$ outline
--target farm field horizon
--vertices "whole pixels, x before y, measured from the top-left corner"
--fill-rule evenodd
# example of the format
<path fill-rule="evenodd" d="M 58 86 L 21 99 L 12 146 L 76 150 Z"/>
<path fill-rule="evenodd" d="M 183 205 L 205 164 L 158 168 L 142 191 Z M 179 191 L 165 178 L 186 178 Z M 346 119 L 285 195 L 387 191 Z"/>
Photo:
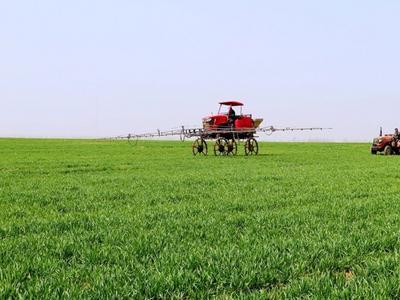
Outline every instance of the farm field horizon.
<path fill-rule="evenodd" d="M 303 143 L 261 142 L 259 156 L 244 156 L 243 144 L 239 145 L 238 157 L 214 157 L 210 143 L 208 156 L 192 157 L 191 142 L 161 141 L 140 141 L 136 144 L 117 141 L 44 139 L 0 139 L 0 298 L 165 298 L 287 298 L 400 297 L 400 156 L 371 155 L 369 143 Z"/>

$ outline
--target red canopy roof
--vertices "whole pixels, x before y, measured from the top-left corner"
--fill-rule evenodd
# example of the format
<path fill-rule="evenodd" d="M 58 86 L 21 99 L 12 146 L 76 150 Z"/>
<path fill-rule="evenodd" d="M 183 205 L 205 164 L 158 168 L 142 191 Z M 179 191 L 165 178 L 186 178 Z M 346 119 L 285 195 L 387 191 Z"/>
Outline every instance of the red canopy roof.
<path fill-rule="evenodd" d="M 234 106 L 243 106 L 244 104 L 240 102 L 236 101 L 224 101 L 226 102 L 222 102 L 218 103 L 221 105 Z"/>

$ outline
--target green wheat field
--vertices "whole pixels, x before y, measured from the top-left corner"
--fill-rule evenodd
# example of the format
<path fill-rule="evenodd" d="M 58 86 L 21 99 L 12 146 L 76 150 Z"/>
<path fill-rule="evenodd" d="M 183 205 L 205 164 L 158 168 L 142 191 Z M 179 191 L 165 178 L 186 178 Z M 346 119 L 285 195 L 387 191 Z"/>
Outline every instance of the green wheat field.
<path fill-rule="evenodd" d="M 265 298 L 270 299 L 293 298 L 400 298 L 400 157 L 371 156 L 368 144 L 302 143 L 261 143 L 259 157 L 246 157 L 240 144 L 238 157 L 192 157 L 190 142 L 140 141 L 137 145 L 124 142 L 81 140 L 0 139 L 0 299 L 15 298 L 69 298 L 198 299 Z"/>

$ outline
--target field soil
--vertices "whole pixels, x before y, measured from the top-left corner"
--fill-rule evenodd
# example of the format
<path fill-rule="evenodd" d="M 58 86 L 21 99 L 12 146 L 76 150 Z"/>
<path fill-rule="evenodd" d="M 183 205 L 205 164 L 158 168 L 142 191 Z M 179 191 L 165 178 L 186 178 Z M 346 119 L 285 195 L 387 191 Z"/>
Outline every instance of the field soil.
<path fill-rule="evenodd" d="M 87 140 L 58 140 L 0 139 L 0 299 L 15 298 L 151 298 L 155 299 L 252 298 L 374 298 L 400 298 L 400 157 L 372 156 L 368 144 L 300 143 L 261 143 L 259 157 L 245 157 L 242 144 L 237 157 L 192 157 L 190 142 L 168 142 L 152 141 L 135 143 Z"/>

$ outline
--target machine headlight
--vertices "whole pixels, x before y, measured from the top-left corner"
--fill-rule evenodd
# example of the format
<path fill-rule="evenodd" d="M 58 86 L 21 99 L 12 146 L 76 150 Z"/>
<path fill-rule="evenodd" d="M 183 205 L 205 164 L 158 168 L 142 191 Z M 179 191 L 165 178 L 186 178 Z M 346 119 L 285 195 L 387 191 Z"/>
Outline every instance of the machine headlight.
<path fill-rule="evenodd" d="M 373 140 L 373 144 L 377 145 L 378 144 L 379 144 L 384 140 L 380 138 L 374 138 Z"/>

